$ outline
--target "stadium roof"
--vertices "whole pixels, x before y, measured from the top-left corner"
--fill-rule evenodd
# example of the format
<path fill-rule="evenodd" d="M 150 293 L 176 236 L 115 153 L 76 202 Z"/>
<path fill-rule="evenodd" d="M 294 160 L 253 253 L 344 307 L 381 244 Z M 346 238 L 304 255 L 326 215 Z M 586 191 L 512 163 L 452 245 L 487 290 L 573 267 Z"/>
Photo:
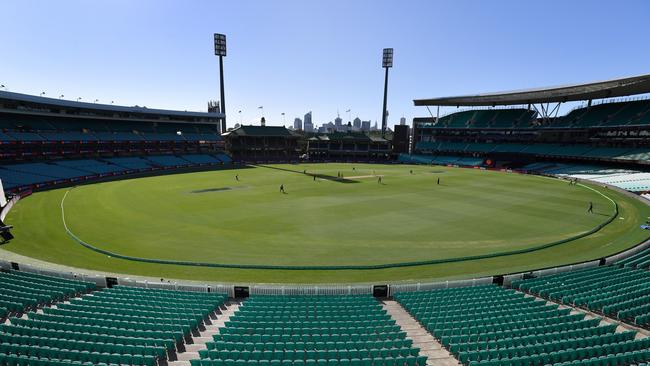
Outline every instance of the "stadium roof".
<path fill-rule="evenodd" d="M 172 110 L 154 109 L 136 106 L 131 107 L 115 105 L 73 101 L 54 98 L 44 97 L 4 91 L 0 91 L 0 99 L 12 100 L 68 108 L 74 108 L 107 111 L 136 113 L 156 115 L 184 116 L 218 118 L 223 117 L 222 113 L 214 113 Z"/>
<path fill-rule="evenodd" d="M 650 93 L 650 74 L 645 75 L 587 83 L 541 88 L 461 96 L 424 99 L 414 99 L 414 106 L 481 106 L 514 105 L 579 101 L 626 96 L 639 94 Z"/>

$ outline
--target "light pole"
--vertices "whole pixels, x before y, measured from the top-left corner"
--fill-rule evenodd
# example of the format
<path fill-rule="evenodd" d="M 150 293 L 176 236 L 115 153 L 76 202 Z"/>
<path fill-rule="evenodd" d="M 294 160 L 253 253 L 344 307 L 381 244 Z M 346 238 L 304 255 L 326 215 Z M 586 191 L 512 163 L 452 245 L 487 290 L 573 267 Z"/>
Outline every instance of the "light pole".
<path fill-rule="evenodd" d="M 238 112 L 239 115 L 240 125 L 242 124 L 242 112 L 240 109 Z"/>
<path fill-rule="evenodd" d="M 387 99 L 388 77 L 388 69 L 393 67 L 393 48 L 383 48 L 383 56 L 382 67 L 385 68 L 385 74 L 384 93 L 383 98 L 382 121 L 382 137 L 385 137 L 385 134 L 387 126 Z"/>
<path fill-rule="evenodd" d="M 82 101 L 82 97 L 78 97 L 77 99 L 78 103 L 81 99 Z"/>
<path fill-rule="evenodd" d="M 47 93 L 43 92 L 42 92 L 41 91 L 40 96 L 43 96 Z"/>
<path fill-rule="evenodd" d="M 59 99 L 65 98 L 64 97 L 64 96 L 62 93 L 59 97 Z"/>
<path fill-rule="evenodd" d="M 281 114 L 282 117 L 283 125 L 286 125 L 285 120 L 285 114 L 283 111 Z"/>
<path fill-rule="evenodd" d="M 224 34 L 220 34 L 214 33 L 214 43 L 215 53 L 219 58 L 220 82 L 220 98 L 221 96 L 220 105 L 221 112 L 224 116 L 222 122 L 221 130 L 226 132 L 226 110 L 225 103 L 224 80 L 223 63 L 223 59 L 226 55 L 226 37 Z"/>
<path fill-rule="evenodd" d="M 351 119 L 351 109 L 347 109 L 346 111 L 348 114 L 348 120 L 349 122 L 353 121 Z"/>
<path fill-rule="evenodd" d="M 5 85 L 4 84 L 0 84 L 0 89 L 5 89 L 6 90 L 7 89 Z"/>
<path fill-rule="evenodd" d="M 96 103 L 100 100 L 96 99 L 95 98 L 94 103 Z"/>

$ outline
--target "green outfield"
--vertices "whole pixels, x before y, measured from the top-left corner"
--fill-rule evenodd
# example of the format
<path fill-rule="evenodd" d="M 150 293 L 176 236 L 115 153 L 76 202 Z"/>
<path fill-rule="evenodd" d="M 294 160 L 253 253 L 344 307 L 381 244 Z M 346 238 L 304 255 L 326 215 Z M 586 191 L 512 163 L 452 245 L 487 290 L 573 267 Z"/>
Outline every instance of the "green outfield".
<path fill-rule="evenodd" d="M 16 239 L 1 248 L 46 261 L 107 272 L 172 278 L 226 282 L 278 282 L 305 283 L 364 282 L 464 278 L 525 270 L 597 258 L 631 247 L 650 236 L 638 227 L 650 214 L 650 207 L 620 193 L 598 186 L 573 186 L 556 179 L 500 172 L 431 166 L 343 164 L 302 164 L 298 165 L 272 165 L 114 181 L 37 193 L 19 202 L 6 219 L 13 226 Z M 616 211 L 610 199 L 618 203 L 618 217 L 594 234 L 549 248 L 528 253 L 446 263 L 380 269 L 298 270 L 300 266 L 372 266 L 495 254 L 536 247 L 582 234 L 609 220 Z M 117 258 L 88 249 L 71 238 L 64 229 L 62 214 L 70 232 L 83 241 L 99 249 L 130 257 L 208 264 L 282 266 L 286 269 L 230 269 L 140 262 Z M 586 213 L 589 202 L 593 202 L 594 214 Z"/>

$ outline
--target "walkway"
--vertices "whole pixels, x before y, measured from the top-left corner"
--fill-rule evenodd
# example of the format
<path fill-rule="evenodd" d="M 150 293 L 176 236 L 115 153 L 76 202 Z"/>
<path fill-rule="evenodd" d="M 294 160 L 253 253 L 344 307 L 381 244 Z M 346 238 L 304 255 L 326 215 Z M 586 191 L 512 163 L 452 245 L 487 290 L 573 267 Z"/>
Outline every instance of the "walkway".
<path fill-rule="evenodd" d="M 420 348 L 420 354 L 428 357 L 427 361 L 427 365 L 443 366 L 458 365 L 460 364 L 448 351 L 444 349 L 440 343 L 396 301 L 395 300 L 383 300 L 383 306 L 400 327 L 406 332 L 408 338 L 413 339 L 413 346 Z"/>

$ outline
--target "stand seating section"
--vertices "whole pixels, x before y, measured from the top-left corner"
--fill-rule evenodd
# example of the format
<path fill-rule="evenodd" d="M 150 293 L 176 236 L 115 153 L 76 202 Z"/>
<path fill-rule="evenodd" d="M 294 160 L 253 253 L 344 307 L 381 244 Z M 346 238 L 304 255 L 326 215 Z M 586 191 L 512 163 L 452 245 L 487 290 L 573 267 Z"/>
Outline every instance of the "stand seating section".
<path fill-rule="evenodd" d="M 650 100 L 604 103 L 575 109 L 563 116 L 554 119 L 541 125 L 541 120 L 535 120 L 537 112 L 523 108 L 507 109 L 467 110 L 446 115 L 440 118 L 434 127 L 441 128 L 498 128 L 502 129 L 517 128 L 581 128 L 650 125 Z"/>
<path fill-rule="evenodd" d="M 95 289 L 95 284 L 30 273 L 17 271 L 12 271 L 6 272 L 0 272 L 0 318 L 13 314 L 20 314 L 27 310 L 36 308 L 57 301 L 62 301 L 72 296 L 90 291 Z"/>
<path fill-rule="evenodd" d="M 567 145 L 548 143 L 536 143 L 532 144 L 510 143 L 440 142 L 422 141 L 416 144 L 416 152 L 436 153 L 455 152 L 480 153 L 484 154 L 491 153 L 517 153 L 542 156 L 562 156 L 601 159 L 626 160 L 650 160 L 650 148 L 628 148 L 608 147 L 585 145 Z"/>
<path fill-rule="evenodd" d="M 538 113 L 534 111 L 518 108 L 512 109 L 490 109 L 470 110 L 454 113 L 441 117 L 435 127 L 454 128 L 499 128 L 528 127 Z"/>
<path fill-rule="evenodd" d="M 650 272 L 625 266 L 634 260 L 629 260 L 617 265 L 604 266 L 569 272 L 532 279 L 515 281 L 512 283 L 512 287 L 571 305 L 587 308 L 592 311 L 599 312 L 639 326 L 650 326 Z"/>
<path fill-rule="evenodd" d="M 225 154 L 188 154 L 180 156 L 168 155 L 137 157 L 123 157 L 100 159 L 63 160 L 53 160 L 48 162 L 15 164 L 0 166 L 0 178 L 7 189 L 26 185 L 43 184 L 47 182 L 62 180 L 73 180 L 88 176 L 98 175 L 103 176 L 125 173 L 131 171 L 141 171 L 159 168 L 205 164 L 229 164 L 232 160 Z"/>
<path fill-rule="evenodd" d="M 484 164 L 484 159 L 480 158 L 437 155 L 416 155 L 400 154 L 398 158 L 398 162 L 433 165 L 447 165 L 472 166 L 480 166 Z"/>
<path fill-rule="evenodd" d="M 47 141 L 52 142 L 100 142 L 123 141 L 188 141 L 192 142 L 199 141 L 222 141 L 216 124 L 182 123 L 167 123 L 139 122 L 118 120 L 110 121 L 87 119 L 50 119 L 31 116 L 24 116 L 17 120 L 13 117 L 0 117 L 0 142 L 6 141 L 39 142 Z"/>
<path fill-rule="evenodd" d="M 525 365 L 576 364 L 585 360 L 599 361 L 601 365 L 640 362 L 650 360 L 650 338 L 635 340 L 636 332 L 615 333 L 616 325 L 600 326 L 600 318 L 585 319 L 584 314 L 570 314 L 570 309 L 559 309 L 558 305 L 550 305 L 545 301 L 526 296 L 522 293 L 514 290 L 508 290 L 492 285 L 464 288 L 456 288 L 397 294 L 396 298 L 408 312 L 423 324 L 436 339 L 465 365 Z"/>
<path fill-rule="evenodd" d="M 646 269 L 646 270 L 650 268 L 650 247 L 643 250 L 638 253 L 618 262 L 618 264 L 622 265 L 625 267 L 633 268 Z"/>
<path fill-rule="evenodd" d="M 201 360 L 191 361 L 194 366 L 220 365 L 299 366 L 425 366 L 426 357 L 419 355 L 419 349 L 413 347 L 412 342 L 390 316 L 371 295 L 358 296 L 254 296 L 248 299 L 221 329 L 220 334 L 214 336 L 214 341 L 207 344 L 208 349 L 200 352 Z"/>
<path fill-rule="evenodd" d="M 0 325 L 0 364 L 51 365 L 74 364 L 112 364 L 153 366 L 160 360 L 166 359 L 168 350 L 174 350 L 177 344 L 181 344 L 202 321 L 226 300 L 226 295 L 218 294 L 135 288 L 119 286 L 94 292 L 81 298 L 71 299 L 69 303 L 59 303 L 55 308 L 43 307 L 43 313 L 29 312 L 26 319 L 10 317 L 10 324 Z"/>

